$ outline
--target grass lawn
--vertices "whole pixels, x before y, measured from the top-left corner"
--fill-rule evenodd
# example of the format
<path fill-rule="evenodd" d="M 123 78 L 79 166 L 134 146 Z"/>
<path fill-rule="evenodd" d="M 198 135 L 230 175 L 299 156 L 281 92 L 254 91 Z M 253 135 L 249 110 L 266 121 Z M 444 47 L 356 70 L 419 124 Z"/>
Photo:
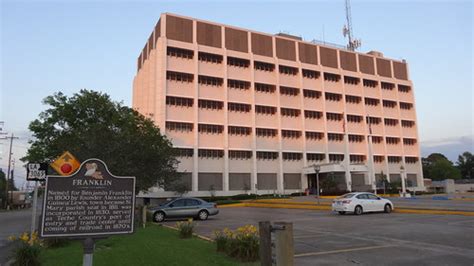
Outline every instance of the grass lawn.
<path fill-rule="evenodd" d="M 123 236 L 115 236 L 97 242 L 94 254 L 94 265 L 183 265 L 259 265 L 258 263 L 248 264 L 243 264 L 226 256 L 225 254 L 217 253 L 215 244 L 197 238 L 187 239 L 180 239 L 176 231 L 156 225 L 149 224 L 146 229 L 138 229 L 133 235 Z M 41 259 L 42 265 L 82 265 L 82 243 L 75 241 L 63 247 L 51 249 L 46 249 L 42 251 Z"/>

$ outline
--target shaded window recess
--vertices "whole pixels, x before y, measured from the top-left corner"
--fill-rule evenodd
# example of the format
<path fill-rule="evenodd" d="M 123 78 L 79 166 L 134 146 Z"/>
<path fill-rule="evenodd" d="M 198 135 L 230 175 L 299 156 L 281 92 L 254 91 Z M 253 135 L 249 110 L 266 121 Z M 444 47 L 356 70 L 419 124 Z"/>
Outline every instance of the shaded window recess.
<path fill-rule="evenodd" d="M 329 161 L 332 162 L 342 162 L 344 159 L 344 154 L 329 154 Z"/>
<path fill-rule="evenodd" d="M 276 91 L 276 87 L 275 85 L 260 83 L 255 83 L 255 89 L 257 92 L 274 93 Z"/>
<path fill-rule="evenodd" d="M 409 86 L 398 84 L 398 91 L 400 92 L 407 93 L 411 91 L 411 87 Z"/>
<path fill-rule="evenodd" d="M 363 119 L 363 116 L 355 115 L 349 115 L 348 113 L 347 117 L 347 121 L 351 123 L 362 123 Z"/>
<path fill-rule="evenodd" d="M 202 52 L 198 52 L 198 60 L 204 62 L 220 64 L 222 64 L 223 58 L 223 56 L 221 55 L 209 53 Z"/>
<path fill-rule="evenodd" d="M 300 116 L 301 112 L 302 111 L 298 109 L 286 108 L 281 108 L 280 111 L 281 111 L 281 115 L 283 116 L 296 117 Z"/>
<path fill-rule="evenodd" d="M 256 128 L 256 135 L 260 137 L 276 137 L 278 133 L 278 131 L 277 129 L 263 128 Z"/>
<path fill-rule="evenodd" d="M 234 103 L 229 102 L 228 105 L 228 109 L 229 111 L 238 112 L 250 112 L 251 110 L 251 106 L 250 104 Z"/>
<path fill-rule="evenodd" d="M 350 142 L 363 142 L 365 140 L 365 136 L 361 135 L 354 135 L 350 134 L 349 136 L 348 134 L 348 138 Z"/>
<path fill-rule="evenodd" d="M 344 83 L 347 84 L 354 85 L 358 85 L 360 82 L 360 78 L 352 77 L 348 76 L 344 76 Z"/>
<path fill-rule="evenodd" d="M 325 158 L 325 154 L 317 153 L 307 153 L 306 156 L 308 161 L 323 161 Z"/>
<path fill-rule="evenodd" d="M 254 61 L 254 69 L 257 70 L 273 72 L 275 70 L 275 66 L 274 64 L 257 61 Z"/>
<path fill-rule="evenodd" d="M 304 78 L 313 79 L 318 79 L 320 75 L 320 72 L 306 69 L 302 69 L 302 74 Z"/>
<path fill-rule="evenodd" d="M 192 107 L 194 103 L 194 99 L 190 98 L 178 97 L 170 96 L 166 96 L 166 104 L 169 105 L 185 107 Z"/>
<path fill-rule="evenodd" d="M 414 121 L 408 120 L 402 120 L 401 123 L 402 127 L 409 128 L 414 127 L 415 123 Z"/>
<path fill-rule="evenodd" d="M 211 149 L 199 149 L 198 152 L 198 156 L 201 158 L 223 158 L 224 156 L 224 152 L 223 150 Z"/>
<path fill-rule="evenodd" d="M 227 57 L 227 65 L 236 67 L 249 68 L 250 64 L 250 60 L 233 57 Z"/>
<path fill-rule="evenodd" d="M 380 163 L 384 162 L 385 158 L 384 156 L 379 155 L 375 155 L 374 154 L 373 159 L 375 163 Z"/>
<path fill-rule="evenodd" d="M 326 100 L 333 101 L 341 101 L 342 99 L 342 95 L 340 94 L 326 92 L 325 95 Z"/>
<path fill-rule="evenodd" d="M 249 127 L 231 126 L 228 126 L 228 134 L 231 135 L 251 135 L 251 133 L 252 129 Z"/>
<path fill-rule="evenodd" d="M 383 137 L 379 136 L 372 136 L 372 143 L 377 144 L 382 143 L 383 141 Z"/>
<path fill-rule="evenodd" d="M 193 82 L 194 78 L 194 76 L 193 74 L 178 72 L 171 71 L 167 71 L 167 80 L 173 81 L 186 82 L 190 83 Z"/>
<path fill-rule="evenodd" d="M 374 80 L 364 79 L 363 80 L 363 86 L 366 87 L 374 88 L 377 87 L 378 83 L 378 82 Z"/>
<path fill-rule="evenodd" d="M 363 163 L 367 160 L 366 159 L 365 155 L 352 155 L 348 156 L 350 157 L 350 162 L 353 163 Z"/>
<path fill-rule="evenodd" d="M 238 80 L 228 79 L 227 83 L 227 87 L 229 88 L 236 89 L 241 89 L 246 90 L 250 89 L 251 83 L 247 81 Z"/>
<path fill-rule="evenodd" d="M 303 94 L 305 98 L 310 98 L 317 99 L 321 97 L 322 93 L 320 91 L 316 91 L 307 89 L 303 89 Z"/>
<path fill-rule="evenodd" d="M 209 100 L 205 100 L 199 99 L 198 102 L 198 106 L 199 108 L 217 110 L 222 110 L 223 108 L 223 102 L 219 101 Z"/>
<path fill-rule="evenodd" d="M 323 115 L 322 112 L 319 111 L 305 110 L 304 113 L 305 118 L 312 119 L 318 119 L 322 118 Z"/>
<path fill-rule="evenodd" d="M 205 85 L 216 86 L 222 86 L 223 84 L 223 80 L 222 78 L 214 77 L 200 75 L 199 74 L 198 79 L 199 84 Z"/>
<path fill-rule="evenodd" d="M 398 121 L 397 119 L 385 118 L 384 120 L 384 124 L 387 126 L 396 126 L 398 125 Z"/>
<path fill-rule="evenodd" d="M 289 75 L 297 75 L 298 73 L 298 68 L 296 68 L 288 66 L 279 65 L 279 73 Z"/>
<path fill-rule="evenodd" d="M 326 113 L 326 116 L 327 120 L 337 121 L 341 121 L 343 119 L 343 115 L 342 114 L 334 113 Z"/>
<path fill-rule="evenodd" d="M 297 139 L 301 137 L 302 136 L 302 132 L 301 131 L 291 130 L 281 130 L 282 137 L 285 138 L 295 138 Z"/>
<path fill-rule="evenodd" d="M 165 126 L 167 130 L 174 131 L 188 131 L 188 132 L 193 130 L 193 123 L 180 122 L 166 121 Z"/>
<path fill-rule="evenodd" d="M 257 151 L 256 153 L 257 159 L 264 160 L 274 160 L 278 159 L 278 152 L 273 152 L 261 151 Z"/>
<path fill-rule="evenodd" d="M 230 159 L 245 159 L 243 160 L 251 159 L 252 157 L 252 151 L 238 150 L 229 150 L 229 155 L 228 155 Z"/>
<path fill-rule="evenodd" d="M 419 158 L 417 157 L 412 157 L 406 156 L 405 158 L 405 162 L 409 164 L 414 164 L 418 162 L 419 160 Z"/>
<path fill-rule="evenodd" d="M 283 152 L 282 155 L 283 160 L 298 161 L 302 160 L 303 154 L 301 153 L 287 152 Z"/>
<path fill-rule="evenodd" d="M 412 146 L 416 144 L 417 142 L 417 140 L 412 138 L 404 138 L 403 141 L 404 145 L 407 145 Z"/>
<path fill-rule="evenodd" d="M 361 102 L 362 98 L 358 96 L 348 95 L 346 95 L 345 98 L 347 103 L 350 103 L 357 104 Z"/>
<path fill-rule="evenodd" d="M 344 134 L 336 133 L 327 133 L 328 137 L 328 140 L 331 141 L 343 141 L 344 137 Z"/>
<path fill-rule="evenodd" d="M 400 163 L 402 159 L 402 157 L 400 156 L 387 156 L 387 161 L 390 163 Z"/>
<path fill-rule="evenodd" d="M 366 117 L 366 120 L 367 124 L 374 124 L 376 125 L 381 123 L 381 118 L 377 117 Z"/>
<path fill-rule="evenodd" d="M 167 47 L 167 54 L 168 56 L 181 58 L 188 59 L 193 59 L 194 55 L 194 51 L 180 48 L 172 47 Z"/>
<path fill-rule="evenodd" d="M 225 128 L 221 125 L 207 124 L 198 124 L 198 132 L 202 133 L 217 134 L 222 134 L 224 129 Z"/>
<path fill-rule="evenodd" d="M 339 75 L 325 72 L 324 75 L 324 80 L 330 82 L 339 82 L 341 78 L 341 76 Z"/>
<path fill-rule="evenodd" d="M 400 138 L 392 137 L 386 137 L 386 143 L 390 145 L 396 145 L 400 143 Z"/>
<path fill-rule="evenodd" d="M 189 148 L 175 148 L 172 150 L 174 150 L 177 157 L 193 157 L 194 153 L 194 150 Z"/>
<path fill-rule="evenodd" d="M 387 100 L 383 100 L 383 106 L 389 108 L 395 108 L 397 106 L 397 102 L 395 101 Z"/>
<path fill-rule="evenodd" d="M 382 82 L 381 83 L 381 88 L 387 90 L 393 90 L 395 86 L 396 85 L 392 83 Z"/>
<path fill-rule="evenodd" d="M 320 132 L 318 132 L 306 131 L 305 134 L 307 140 L 322 140 L 324 137 L 324 133 Z"/>
<path fill-rule="evenodd" d="M 270 106 L 266 106 L 256 105 L 255 108 L 255 112 L 259 114 L 272 115 L 276 114 L 278 108 Z"/>
<path fill-rule="evenodd" d="M 400 109 L 409 110 L 411 110 L 413 108 L 413 104 L 411 103 L 400 102 Z"/>
<path fill-rule="evenodd" d="M 282 86 L 280 86 L 280 94 L 284 95 L 295 96 L 299 95 L 300 90 L 297 88 Z"/>
<path fill-rule="evenodd" d="M 363 100 L 365 100 L 365 105 L 374 106 L 376 106 L 380 104 L 380 100 L 379 99 L 371 98 L 367 98 L 367 97 Z"/>

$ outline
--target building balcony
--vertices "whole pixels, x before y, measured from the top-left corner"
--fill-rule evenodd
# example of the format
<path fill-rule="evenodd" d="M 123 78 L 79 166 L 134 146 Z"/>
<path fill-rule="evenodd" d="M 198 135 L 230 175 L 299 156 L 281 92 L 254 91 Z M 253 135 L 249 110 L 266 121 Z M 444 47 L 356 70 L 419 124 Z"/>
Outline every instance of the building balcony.
<path fill-rule="evenodd" d="M 167 80 L 166 82 L 167 90 L 167 94 L 170 95 L 188 97 L 194 97 L 195 91 L 193 82 L 187 82 L 173 81 Z"/>
<path fill-rule="evenodd" d="M 181 57 L 167 56 L 167 69 L 172 71 L 188 73 L 195 73 L 195 67 L 194 60 L 192 59 L 183 58 Z"/>
<path fill-rule="evenodd" d="M 222 86 L 216 86 L 199 84 L 199 98 L 207 99 L 224 101 L 224 89 L 227 89 Z"/>
<path fill-rule="evenodd" d="M 251 150 L 252 148 L 252 136 L 250 135 L 229 135 L 228 138 L 228 145 L 229 149 L 242 149 Z"/>
<path fill-rule="evenodd" d="M 215 63 L 203 61 L 198 61 L 198 67 L 200 76 L 201 75 L 216 77 L 223 77 L 224 75 L 224 65 L 221 63 Z"/>

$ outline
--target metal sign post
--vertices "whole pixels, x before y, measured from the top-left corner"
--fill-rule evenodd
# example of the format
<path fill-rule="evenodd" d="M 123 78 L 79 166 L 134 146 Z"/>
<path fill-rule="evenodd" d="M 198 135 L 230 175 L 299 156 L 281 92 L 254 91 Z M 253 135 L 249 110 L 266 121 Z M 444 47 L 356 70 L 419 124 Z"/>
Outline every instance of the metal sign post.
<path fill-rule="evenodd" d="M 45 180 L 48 173 L 48 165 L 45 163 L 28 163 L 27 166 L 27 181 L 33 181 L 35 182 L 35 186 L 33 196 L 32 216 L 31 225 L 31 229 L 30 231 L 31 237 L 36 230 L 37 205 L 38 191 L 38 181 L 43 181 Z"/>
<path fill-rule="evenodd" d="M 33 205 L 32 216 L 31 229 L 30 231 L 31 235 L 36 231 L 36 219 L 37 213 L 36 215 L 37 209 L 38 184 L 38 181 L 35 181 L 35 185 L 33 197 Z"/>
<path fill-rule="evenodd" d="M 92 238 L 87 238 L 83 240 L 83 266 L 92 266 L 93 264 L 93 254 L 95 246 L 94 239 Z"/>

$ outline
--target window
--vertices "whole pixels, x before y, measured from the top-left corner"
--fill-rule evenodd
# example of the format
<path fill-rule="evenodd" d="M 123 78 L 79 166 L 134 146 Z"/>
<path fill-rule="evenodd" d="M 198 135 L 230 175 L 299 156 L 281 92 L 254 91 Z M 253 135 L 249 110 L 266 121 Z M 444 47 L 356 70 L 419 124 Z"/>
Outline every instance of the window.
<path fill-rule="evenodd" d="M 346 95 L 345 98 L 347 103 L 350 103 L 357 104 L 361 102 L 362 98 L 358 96 Z"/>
<path fill-rule="evenodd" d="M 333 101 L 340 101 L 342 100 L 342 96 L 341 94 L 331 93 L 326 92 L 325 95 L 326 100 Z"/>
<path fill-rule="evenodd" d="M 200 75 L 199 74 L 198 79 L 199 84 L 205 85 L 216 86 L 222 86 L 223 82 L 223 80 L 222 78 L 214 77 Z"/>
<path fill-rule="evenodd" d="M 320 75 L 320 72 L 315 71 L 306 69 L 302 69 L 302 73 L 304 78 L 313 79 L 318 79 Z"/>
<path fill-rule="evenodd" d="M 205 62 L 212 63 L 222 64 L 223 58 L 223 56 L 221 55 L 208 53 L 202 52 L 198 52 L 198 60 L 201 61 Z"/>
<path fill-rule="evenodd" d="M 273 152 L 257 151 L 256 153 L 257 159 L 270 160 L 274 160 L 278 159 L 278 152 Z"/>
<path fill-rule="evenodd" d="M 250 135 L 252 130 L 251 129 L 250 127 L 246 127 L 232 126 L 228 126 L 228 133 L 231 135 Z"/>
<path fill-rule="evenodd" d="M 401 92 L 406 93 L 410 92 L 411 88 L 410 86 L 403 85 L 399 84 L 398 87 L 398 91 Z"/>
<path fill-rule="evenodd" d="M 177 122 L 170 121 L 166 121 L 165 126 L 167 130 L 174 131 L 192 131 L 193 129 L 193 123 Z"/>
<path fill-rule="evenodd" d="M 280 94 L 284 95 L 295 96 L 299 94 L 299 89 L 297 88 L 282 86 L 280 86 Z"/>
<path fill-rule="evenodd" d="M 326 113 L 326 116 L 327 120 L 335 121 L 339 121 L 343 119 L 343 115 L 342 114 L 334 113 Z"/>
<path fill-rule="evenodd" d="M 381 123 L 381 118 L 377 117 L 368 117 L 370 116 L 366 117 L 366 120 L 367 124 L 376 124 L 376 125 Z"/>
<path fill-rule="evenodd" d="M 235 103 L 229 102 L 228 105 L 228 109 L 229 111 L 238 112 L 250 112 L 251 109 L 251 105 L 249 104 Z"/>
<path fill-rule="evenodd" d="M 395 108 L 397 106 L 397 102 L 395 101 L 387 100 L 383 100 L 383 106 L 389 108 Z"/>
<path fill-rule="evenodd" d="M 259 83 L 255 83 L 255 90 L 259 92 L 272 93 L 274 93 L 276 89 L 276 87 L 275 85 Z"/>
<path fill-rule="evenodd" d="M 307 89 L 303 89 L 303 96 L 306 98 L 312 98 L 316 99 L 321 97 L 322 93 L 321 92 Z"/>
<path fill-rule="evenodd" d="M 305 133 L 306 139 L 311 140 L 320 140 L 324 138 L 324 134 L 321 132 L 316 132 L 306 131 Z"/>
<path fill-rule="evenodd" d="M 373 80 L 363 79 L 363 86 L 366 87 L 374 88 L 377 87 L 378 83 L 377 81 Z"/>
<path fill-rule="evenodd" d="M 388 156 L 387 159 L 388 162 L 391 163 L 400 163 L 402 158 L 399 156 Z"/>
<path fill-rule="evenodd" d="M 331 141 L 343 141 L 344 136 L 343 134 L 335 133 L 327 133 L 328 137 L 328 140 Z"/>
<path fill-rule="evenodd" d="M 355 197 L 358 199 L 367 200 L 368 199 L 368 195 L 366 194 L 360 194 Z"/>
<path fill-rule="evenodd" d="M 312 119 L 320 119 L 322 116 L 322 112 L 317 111 L 305 110 L 304 113 L 305 118 Z"/>
<path fill-rule="evenodd" d="M 275 66 L 274 64 L 257 61 L 254 61 L 254 68 L 257 70 L 273 72 L 275 68 Z"/>
<path fill-rule="evenodd" d="M 256 105 L 255 108 L 255 112 L 259 114 L 272 115 L 276 113 L 277 112 L 277 108 L 272 106 L 266 106 Z"/>
<path fill-rule="evenodd" d="M 375 106 L 379 105 L 380 101 L 379 99 L 371 98 L 367 98 L 366 96 L 365 101 L 365 105 L 374 106 Z"/>
<path fill-rule="evenodd" d="M 417 142 L 417 140 L 412 138 L 404 138 L 403 141 L 404 145 L 408 145 L 412 146 L 416 144 Z"/>
<path fill-rule="evenodd" d="M 400 109 L 402 109 L 409 110 L 413 108 L 413 104 L 411 103 L 400 102 Z"/>
<path fill-rule="evenodd" d="M 198 124 L 198 132 L 208 134 L 222 134 L 223 132 L 224 127 L 222 125 L 206 124 Z"/>
<path fill-rule="evenodd" d="M 176 151 L 176 156 L 179 157 L 193 157 L 194 151 L 193 149 L 187 148 L 174 148 L 175 153 Z"/>
<path fill-rule="evenodd" d="M 179 199 L 181 200 L 177 200 L 172 203 L 173 207 L 184 207 L 185 205 L 186 200 L 184 199 Z"/>
<path fill-rule="evenodd" d="M 201 204 L 198 200 L 192 199 L 187 199 L 185 200 L 186 202 L 186 206 L 196 206 Z"/>
<path fill-rule="evenodd" d="M 366 159 L 364 155 L 350 155 L 350 162 L 353 163 L 364 163 Z"/>
<path fill-rule="evenodd" d="M 169 56 L 181 58 L 188 59 L 193 59 L 194 53 L 194 51 L 185 49 L 178 48 L 172 47 L 167 47 L 167 55 Z"/>
<path fill-rule="evenodd" d="M 306 156 L 307 156 L 307 160 L 310 161 L 323 161 L 325 158 L 325 154 L 317 153 L 307 153 Z"/>
<path fill-rule="evenodd" d="M 198 107 L 201 108 L 206 109 L 219 110 L 223 109 L 223 102 L 220 101 L 208 100 L 199 99 L 198 102 Z"/>
<path fill-rule="evenodd" d="M 220 158 L 224 157 L 224 152 L 223 150 L 207 149 L 199 149 L 198 152 L 198 156 L 201 158 Z"/>
<path fill-rule="evenodd" d="M 281 74 L 292 75 L 297 75 L 298 73 L 298 68 L 287 66 L 279 65 L 279 71 Z"/>
<path fill-rule="evenodd" d="M 282 130 L 282 132 L 281 133 L 283 138 L 300 138 L 302 135 L 301 131 L 289 130 Z"/>
<path fill-rule="evenodd" d="M 187 107 L 192 107 L 194 102 L 195 101 L 191 98 L 178 97 L 170 96 L 166 96 L 166 104 L 169 105 Z"/>
<path fill-rule="evenodd" d="M 400 139 L 395 137 L 386 137 L 386 143 L 390 145 L 395 145 L 400 143 Z"/>
<path fill-rule="evenodd" d="M 301 112 L 301 111 L 297 109 L 285 108 L 281 108 L 281 115 L 283 116 L 296 117 L 300 116 Z"/>
<path fill-rule="evenodd" d="M 365 140 L 365 136 L 361 135 L 353 135 L 351 134 L 348 136 L 349 142 L 363 142 Z"/>
<path fill-rule="evenodd" d="M 256 135 L 260 137 L 276 137 L 277 135 L 278 130 L 277 129 L 263 128 L 256 128 Z"/>
<path fill-rule="evenodd" d="M 283 160 L 287 160 L 300 161 L 302 158 L 302 153 L 287 152 L 283 152 L 282 155 Z"/>
<path fill-rule="evenodd" d="M 341 76 L 336 74 L 328 73 L 325 72 L 324 75 L 324 79 L 325 81 L 334 82 L 339 82 L 339 81 L 341 77 Z"/>
<path fill-rule="evenodd" d="M 230 159 L 245 159 L 245 160 L 253 158 L 252 157 L 252 151 L 238 150 L 229 150 L 229 155 L 228 155 Z"/>
<path fill-rule="evenodd" d="M 246 90 L 250 89 L 251 83 L 247 81 L 243 81 L 239 80 L 228 79 L 227 86 L 228 88 L 237 89 L 241 89 Z"/>
<path fill-rule="evenodd" d="M 387 90 L 393 90 L 395 86 L 396 85 L 392 83 L 382 82 L 381 83 L 381 88 Z"/>
<path fill-rule="evenodd" d="M 385 118 L 384 120 L 384 124 L 387 126 L 397 126 L 398 124 L 398 120 L 396 119 Z"/>
<path fill-rule="evenodd" d="M 340 162 L 344 160 L 344 154 L 329 154 L 329 161 L 332 162 Z"/>
<path fill-rule="evenodd" d="M 382 163 L 384 160 L 384 156 L 378 155 L 374 155 L 373 158 L 374 162 L 377 163 Z"/>
<path fill-rule="evenodd" d="M 347 115 L 347 121 L 350 123 L 362 123 L 363 119 L 363 117 L 358 115 Z"/>
<path fill-rule="evenodd" d="M 383 137 L 379 136 L 372 136 L 372 142 L 376 144 L 378 144 L 383 142 Z"/>
<path fill-rule="evenodd" d="M 414 126 L 415 124 L 415 122 L 414 121 L 406 120 L 402 120 L 401 123 L 402 127 L 405 127 L 410 128 Z"/>
<path fill-rule="evenodd" d="M 355 77 L 345 76 L 344 77 L 344 83 L 347 84 L 354 85 L 358 85 L 360 83 L 360 79 Z"/>
<path fill-rule="evenodd" d="M 187 82 L 189 83 L 193 82 L 194 78 L 194 75 L 192 74 L 177 72 L 171 71 L 167 71 L 167 80 L 183 82 Z"/>
<path fill-rule="evenodd" d="M 248 68 L 250 64 L 250 61 L 246 59 L 244 59 L 233 57 L 227 57 L 227 64 L 230 66 L 239 67 Z"/>
<path fill-rule="evenodd" d="M 417 158 L 419 157 L 407 157 L 409 156 L 405 157 L 405 162 L 409 164 L 413 164 L 417 163 L 419 159 Z"/>

